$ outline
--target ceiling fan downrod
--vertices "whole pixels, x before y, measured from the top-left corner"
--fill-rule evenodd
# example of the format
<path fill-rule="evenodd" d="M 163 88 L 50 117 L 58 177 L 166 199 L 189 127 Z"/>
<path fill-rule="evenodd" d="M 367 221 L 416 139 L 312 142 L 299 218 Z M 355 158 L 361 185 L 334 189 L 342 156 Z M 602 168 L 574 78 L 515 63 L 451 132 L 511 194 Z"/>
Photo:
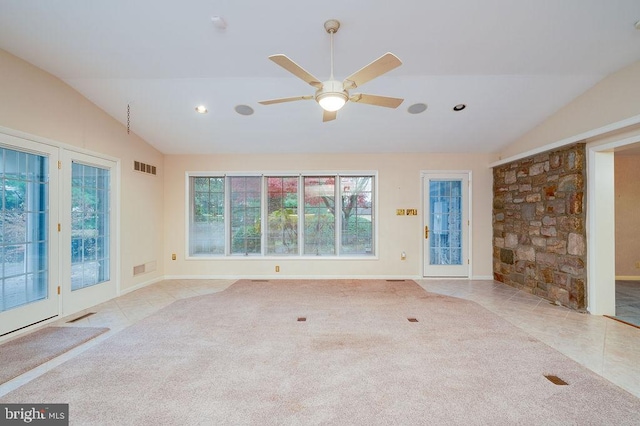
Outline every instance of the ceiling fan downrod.
<path fill-rule="evenodd" d="M 338 30 L 340 26 L 340 21 L 333 19 L 327 20 L 324 24 L 325 29 L 330 35 L 330 80 L 334 80 L 334 45 L 333 36 Z"/>

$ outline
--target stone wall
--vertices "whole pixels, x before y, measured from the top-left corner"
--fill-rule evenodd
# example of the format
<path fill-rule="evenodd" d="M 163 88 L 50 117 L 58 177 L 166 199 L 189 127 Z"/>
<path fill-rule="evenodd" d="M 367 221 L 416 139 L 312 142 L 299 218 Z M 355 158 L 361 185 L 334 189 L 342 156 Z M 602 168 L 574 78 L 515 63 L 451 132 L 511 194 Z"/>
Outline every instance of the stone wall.
<path fill-rule="evenodd" d="M 576 144 L 494 168 L 493 231 L 493 271 L 495 280 L 499 281 L 577 310 L 584 310 L 586 306 L 586 226 L 585 219 L 586 169 L 585 144 Z"/>

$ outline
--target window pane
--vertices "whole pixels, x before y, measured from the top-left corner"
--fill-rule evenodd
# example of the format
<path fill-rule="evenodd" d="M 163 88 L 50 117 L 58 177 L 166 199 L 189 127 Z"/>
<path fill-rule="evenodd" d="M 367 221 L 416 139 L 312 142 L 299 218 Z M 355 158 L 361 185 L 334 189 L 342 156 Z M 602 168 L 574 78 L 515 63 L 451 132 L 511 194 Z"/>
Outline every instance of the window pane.
<path fill-rule="evenodd" d="M 335 254 L 335 177 L 304 177 L 304 254 L 319 255 Z"/>
<path fill-rule="evenodd" d="M 48 250 L 49 246 L 48 235 L 48 157 L 21 152 L 0 147 L 0 234 L 0 312 L 48 297 Z"/>
<path fill-rule="evenodd" d="M 372 254 L 373 250 L 373 219 L 372 212 L 373 198 L 372 177 L 368 176 L 362 176 L 358 177 L 340 177 L 341 205 L 341 254 Z"/>
<path fill-rule="evenodd" d="M 231 199 L 231 254 L 257 254 L 261 253 L 261 193 L 260 189 L 261 177 L 230 177 L 229 180 L 231 189 L 230 193 Z"/>
<path fill-rule="evenodd" d="M 189 256 L 208 255 L 220 255 L 225 253 L 225 227 L 224 206 L 225 196 L 224 177 L 191 177 L 191 191 L 192 195 L 191 206 L 191 222 L 189 239 L 190 243 Z"/>
<path fill-rule="evenodd" d="M 109 170 L 73 162 L 72 166 L 71 233 L 72 291 L 98 284 L 110 279 L 109 268 L 100 260 L 109 258 L 109 251 L 105 244 L 110 233 L 109 219 Z"/>
<path fill-rule="evenodd" d="M 267 215 L 268 219 L 267 228 L 267 253 L 277 255 L 298 255 L 298 177 L 267 177 L 267 202 L 268 208 Z"/>

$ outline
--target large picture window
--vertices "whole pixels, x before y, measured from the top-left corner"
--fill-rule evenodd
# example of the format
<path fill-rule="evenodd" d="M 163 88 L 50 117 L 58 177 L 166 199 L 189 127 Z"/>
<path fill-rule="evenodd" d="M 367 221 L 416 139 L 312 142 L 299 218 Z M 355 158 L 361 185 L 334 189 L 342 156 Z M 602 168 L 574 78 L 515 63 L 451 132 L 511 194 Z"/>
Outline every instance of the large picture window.
<path fill-rule="evenodd" d="M 299 177 L 267 177 L 267 227 L 266 231 L 267 247 L 267 254 L 272 255 L 297 255 L 299 250 L 298 239 L 299 234 L 298 229 L 298 219 Z"/>
<path fill-rule="evenodd" d="M 279 176 L 201 175 L 189 177 L 189 257 L 236 256 L 374 256 L 375 214 L 375 174 L 307 175 L 301 174 Z"/>
<path fill-rule="evenodd" d="M 190 255 L 220 255 L 225 253 L 225 177 L 191 177 L 190 182 L 190 189 L 191 209 L 189 231 L 190 244 L 189 249 Z"/>

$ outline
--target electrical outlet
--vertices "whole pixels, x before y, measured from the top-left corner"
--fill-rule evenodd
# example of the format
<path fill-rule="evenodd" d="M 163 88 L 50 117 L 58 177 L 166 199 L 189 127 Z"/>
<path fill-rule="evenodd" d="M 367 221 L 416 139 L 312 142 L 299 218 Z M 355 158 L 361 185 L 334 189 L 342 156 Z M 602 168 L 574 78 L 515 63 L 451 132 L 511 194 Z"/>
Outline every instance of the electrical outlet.
<path fill-rule="evenodd" d="M 640 269 L 640 261 L 637 261 L 635 264 L 635 268 L 638 269 Z"/>
<path fill-rule="evenodd" d="M 280 272 L 280 267 L 276 265 L 275 268 L 275 272 Z"/>
<path fill-rule="evenodd" d="M 172 260 L 176 260 L 176 255 L 174 252 L 171 257 Z"/>

